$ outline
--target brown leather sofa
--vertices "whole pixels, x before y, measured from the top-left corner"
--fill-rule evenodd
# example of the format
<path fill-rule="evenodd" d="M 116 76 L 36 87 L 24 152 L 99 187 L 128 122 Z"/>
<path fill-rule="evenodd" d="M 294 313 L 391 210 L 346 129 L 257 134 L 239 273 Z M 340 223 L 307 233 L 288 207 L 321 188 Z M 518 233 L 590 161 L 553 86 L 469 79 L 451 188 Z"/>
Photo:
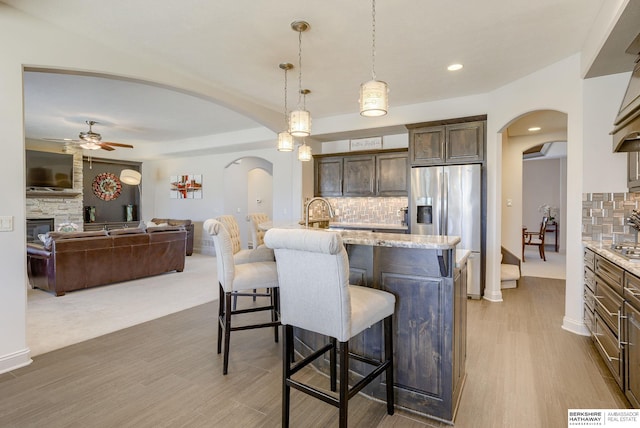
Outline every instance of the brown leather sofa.
<path fill-rule="evenodd" d="M 187 219 L 186 220 L 154 218 L 150 221 L 157 225 L 166 224 L 169 226 L 183 226 L 187 232 L 186 253 L 187 256 L 191 256 L 193 252 L 194 242 L 194 225 L 191 220 Z"/>
<path fill-rule="evenodd" d="M 27 244 L 28 277 L 33 287 L 54 292 L 59 297 L 70 291 L 136 279 L 173 271 L 183 272 L 185 266 L 186 244 L 186 232 L 182 226 L 171 226 L 142 229 L 133 228 L 116 230 L 66 233 L 50 232 L 43 245 L 35 244 Z"/>

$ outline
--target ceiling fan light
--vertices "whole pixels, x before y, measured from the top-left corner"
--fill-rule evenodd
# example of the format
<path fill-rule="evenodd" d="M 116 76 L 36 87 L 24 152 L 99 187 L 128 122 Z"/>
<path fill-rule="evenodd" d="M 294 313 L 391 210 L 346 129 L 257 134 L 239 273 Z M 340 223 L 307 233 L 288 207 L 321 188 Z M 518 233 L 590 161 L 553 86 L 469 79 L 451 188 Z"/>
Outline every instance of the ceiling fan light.
<path fill-rule="evenodd" d="M 97 150 L 101 148 L 101 146 L 100 145 L 95 143 L 96 142 L 89 142 L 91 141 L 84 143 L 80 144 L 80 147 L 84 149 L 91 150 Z"/>
<path fill-rule="evenodd" d="M 312 157 L 312 151 L 311 147 L 306 145 L 307 144 L 304 144 L 299 147 L 298 152 L 298 160 L 301 161 L 305 162 L 307 161 L 311 161 Z"/>
<path fill-rule="evenodd" d="M 368 117 L 374 117 L 386 115 L 388 110 L 388 87 L 386 82 L 375 80 L 371 80 L 360 85 L 360 97 L 359 101 L 360 105 L 360 115 Z"/>
<path fill-rule="evenodd" d="M 130 169 L 123 169 L 120 174 L 120 181 L 123 183 L 130 185 L 136 185 L 140 184 L 141 180 L 141 176 L 140 172 Z"/>
<path fill-rule="evenodd" d="M 292 136 L 297 137 L 305 137 L 310 135 L 311 129 L 311 119 L 310 112 L 306 110 L 295 110 L 290 113 L 290 119 L 289 132 Z"/>
<path fill-rule="evenodd" d="M 294 141 L 293 137 L 290 133 L 285 131 L 278 134 L 277 150 L 283 152 L 289 152 L 293 151 L 294 147 Z"/>

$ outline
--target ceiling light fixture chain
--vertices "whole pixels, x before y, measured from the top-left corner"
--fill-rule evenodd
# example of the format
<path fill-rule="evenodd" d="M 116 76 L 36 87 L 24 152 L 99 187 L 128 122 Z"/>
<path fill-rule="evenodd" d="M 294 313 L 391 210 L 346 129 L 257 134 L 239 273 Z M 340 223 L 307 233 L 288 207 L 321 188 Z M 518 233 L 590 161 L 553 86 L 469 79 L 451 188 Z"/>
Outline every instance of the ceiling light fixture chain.
<path fill-rule="evenodd" d="M 302 32 L 307 31 L 310 27 L 308 23 L 304 21 L 295 21 L 291 23 L 291 27 L 293 30 L 298 32 L 298 40 L 299 44 L 298 57 L 299 68 L 298 73 L 298 108 L 290 113 L 289 128 L 289 133 L 295 137 L 305 137 L 310 135 L 311 129 L 311 117 L 309 111 L 306 110 L 306 99 L 305 95 L 311 91 L 302 88 Z"/>
<path fill-rule="evenodd" d="M 376 0 L 372 0 L 372 80 L 376 80 L 375 64 L 376 50 Z"/>

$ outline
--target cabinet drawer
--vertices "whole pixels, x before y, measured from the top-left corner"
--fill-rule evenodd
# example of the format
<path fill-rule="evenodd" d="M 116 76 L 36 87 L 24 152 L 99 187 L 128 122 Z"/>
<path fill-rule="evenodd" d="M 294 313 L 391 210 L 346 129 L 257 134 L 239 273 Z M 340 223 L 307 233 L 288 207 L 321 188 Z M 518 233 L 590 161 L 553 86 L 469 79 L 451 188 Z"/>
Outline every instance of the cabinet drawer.
<path fill-rule="evenodd" d="M 599 313 L 602 318 L 609 326 L 616 336 L 618 336 L 620 327 L 620 316 L 622 312 L 624 299 L 619 295 L 598 277 L 596 277 L 595 304 L 595 312 Z"/>
<path fill-rule="evenodd" d="M 640 408 L 640 311 L 633 308 L 627 303 L 625 303 L 626 326 L 625 331 L 625 342 L 627 343 L 625 351 L 625 394 L 634 408 Z"/>
<path fill-rule="evenodd" d="M 595 301 L 594 294 L 592 291 L 585 287 L 584 292 L 584 303 L 587 308 L 592 312 L 594 312 L 596 303 Z"/>
<path fill-rule="evenodd" d="M 603 321 L 598 312 L 596 312 L 594 319 L 594 331 L 593 336 L 596 347 L 603 358 L 605 363 L 608 367 L 617 383 L 622 389 L 622 370 L 621 351 L 616 337 L 613 333 Z"/>
<path fill-rule="evenodd" d="M 590 270 L 585 268 L 584 273 L 584 280 L 585 288 L 587 288 L 591 291 L 592 295 L 595 290 L 595 274 Z"/>
<path fill-rule="evenodd" d="M 594 269 L 595 257 L 595 253 L 589 249 L 585 249 L 584 254 L 584 266 L 592 270 Z"/>
<path fill-rule="evenodd" d="M 584 322 L 589 331 L 593 334 L 594 332 L 594 312 L 591 310 L 586 306 L 585 305 L 583 312 L 583 314 Z"/>
<path fill-rule="evenodd" d="M 606 259 L 600 256 L 596 256 L 595 261 L 595 274 L 614 290 L 621 296 L 623 295 L 623 269 Z"/>
<path fill-rule="evenodd" d="M 640 278 L 628 272 L 625 272 L 624 283 L 624 298 L 636 309 L 640 311 Z"/>

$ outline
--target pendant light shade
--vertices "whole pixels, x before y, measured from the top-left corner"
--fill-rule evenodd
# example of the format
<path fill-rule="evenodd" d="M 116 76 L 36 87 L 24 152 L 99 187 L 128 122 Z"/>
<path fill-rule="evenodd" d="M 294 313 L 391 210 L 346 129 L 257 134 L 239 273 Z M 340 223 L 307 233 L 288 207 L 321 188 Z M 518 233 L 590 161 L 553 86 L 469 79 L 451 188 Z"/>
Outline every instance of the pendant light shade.
<path fill-rule="evenodd" d="M 289 132 L 285 131 L 279 133 L 278 136 L 277 150 L 284 152 L 289 152 L 293 151 L 294 147 L 294 138 Z"/>
<path fill-rule="evenodd" d="M 305 110 L 296 110 L 291 112 L 289 120 L 290 127 L 289 131 L 292 136 L 297 137 L 305 137 L 310 135 L 311 129 L 311 116 L 309 111 Z"/>
<path fill-rule="evenodd" d="M 360 113 L 362 116 L 373 117 L 386 115 L 388 110 L 388 87 L 385 81 L 371 80 L 360 85 Z"/>
<path fill-rule="evenodd" d="M 366 82 L 361 84 L 359 101 L 360 107 L 360 115 L 367 117 L 376 117 L 386 115 L 388 111 L 388 86 L 386 82 L 377 80 L 375 71 L 376 41 L 376 15 L 375 0 L 372 0 L 372 65 L 371 69 L 372 73 L 372 79 Z"/>
<path fill-rule="evenodd" d="M 311 153 L 312 153 L 311 147 L 306 145 L 303 141 L 303 145 L 300 146 L 298 150 L 298 160 L 303 162 L 307 161 L 311 161 L 312 157 Z"/>

